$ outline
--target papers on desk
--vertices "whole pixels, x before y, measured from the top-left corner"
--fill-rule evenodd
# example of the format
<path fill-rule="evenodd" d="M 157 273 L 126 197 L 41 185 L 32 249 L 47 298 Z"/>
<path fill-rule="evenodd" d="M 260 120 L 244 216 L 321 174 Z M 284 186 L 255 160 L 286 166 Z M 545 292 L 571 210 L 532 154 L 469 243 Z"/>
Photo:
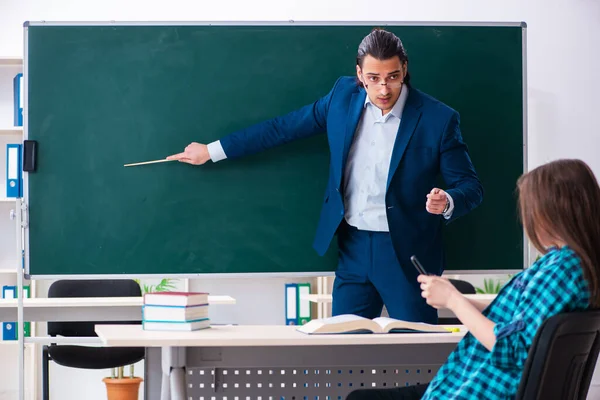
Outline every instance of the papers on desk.
<path fill-rule="evenodd" d="M 163 331 L 192 331 L 209 328 L 210 326 L 210 320 L 208 316 L 208 293 L 180 292 L 157 292 L 145 294 L 142 309 L 142 325 L 144 330 Z"/>

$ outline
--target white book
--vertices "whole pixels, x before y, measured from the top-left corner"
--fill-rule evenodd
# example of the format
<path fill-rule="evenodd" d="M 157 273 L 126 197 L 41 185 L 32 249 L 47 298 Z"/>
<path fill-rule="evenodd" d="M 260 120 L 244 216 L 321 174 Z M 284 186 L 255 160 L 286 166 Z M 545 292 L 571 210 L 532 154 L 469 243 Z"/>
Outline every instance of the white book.
<path fill-rule="evenodd" d="M 143 326 L 143 330 L 152 331 L 193 331 L 198 330 L 205 329 L 210 327 L 210 320 L 208 318 L 199 320 L 184 322 L 180 322 L 150 321 L 146 320 L 142 321 Z"/>
<path fill-rule="evenodd" d="M 312 320 L 304 325 L 297 328 L 298 331 L 308 334 L 325 334 L 348 333 L 375 333 L 379 334 L 409 332 L 415 332 L 448 333 L 454 331 L 452 328 L 448 328 L 438 325 L 405 321 L 390 318 L 382 317 L 370 319 L 350 314 L 346 314 L 328 318 Z"/>
<path fill-rule="evenodd" d="M 160 321 L 189 321 L 202 319 L 208 317 L 209 310 L 208 309 L 208 305 L 190 306 L 185 307 L 183 306 L 168 306 L 144 305 L 142 309 L 143 320 Z"/>

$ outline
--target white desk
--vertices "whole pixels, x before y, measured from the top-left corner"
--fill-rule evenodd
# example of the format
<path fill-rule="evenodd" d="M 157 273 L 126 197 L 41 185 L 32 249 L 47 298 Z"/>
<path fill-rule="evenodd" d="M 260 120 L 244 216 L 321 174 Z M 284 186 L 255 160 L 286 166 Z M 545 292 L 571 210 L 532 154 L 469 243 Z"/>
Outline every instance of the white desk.
<path fill-rule="evenodd" d="M 113 346 L 138 347 L 142 341 L 144 347 L 184 346 L 221 347 L 259 346 L 264 347 L 293 346 L 320 346 L 353 345 L 408 344 L 429 344 L 433 342 L 458 343 L 465 333 L 389 334 L 378 334 L 308 335 L 297 331 L 295 326 L 275 325 L 250 325 L 246 326 L 224 325 L 213 326 L 209 329 L 189 332 L 144 331 L 140 325 L 97 325 L 94 329 L 105 346 Z"/>
<path fill-rule="evenodd" d="M 84 298 L 28 298 L 23 300 L 24 321 L 91 321 L 132 321 L 141 319 L 141 307 L 143 303 L 143 297 L 88 297 Z M 0 321 L 17 321 L 17 299 L 0 299 Z M 209 305 L 230 304 L 236 304 L 235 299 L 229 296 L 209 296 Z"/>
<path fill-rule="evenodd" d="M 206 330 L 191 332 L 162 332 L 144 331 L 140 325 L 97 325 L 95 329 L 104 346 L 146 346 L 146 386 L 147 400 L 157 399 L 159 394 L 172 400 L 194 398 L 236 398 L 245 398 L 293 396 L 299 398 L 320 396 L 334 398 L 347 395 L 351 390 L 362 387 L 390 387 L 429 381 L 465 333 L 418 334 L 382 334 L 306 335 L 296 331 L 293 326 L 216 326 Z"/>

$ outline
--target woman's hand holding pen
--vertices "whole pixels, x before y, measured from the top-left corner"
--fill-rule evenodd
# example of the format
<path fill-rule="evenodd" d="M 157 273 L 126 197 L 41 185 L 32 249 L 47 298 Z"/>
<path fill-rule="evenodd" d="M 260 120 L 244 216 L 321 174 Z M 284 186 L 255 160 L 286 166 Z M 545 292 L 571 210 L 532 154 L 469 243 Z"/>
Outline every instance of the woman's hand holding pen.
<path fill-rule="evenodd" d="M 452 310 L 458 298 L 463 296 L 448 279 L 437 276 L 427 275 L 419 275 L 417 279 L 420 284 L 420 287 L 422 291 L 421 296 L 425 298 L 428 304 L 437 309 L 444 308 Z"/>
<path fill-rule="evenodd" d="M 496 342 L 496 337 L 494 331 L 495 323 L 484 316 L 479 308 L 472 304 L 470 300 L 460 293 L 448 279 L 437 276 L 420 274 L 417 279 L 420 284 L 422 295 L 428 304 L 437 309 L 444 308 L 451 310 L 472 335 L 484 346 L 491 351 Z"/>

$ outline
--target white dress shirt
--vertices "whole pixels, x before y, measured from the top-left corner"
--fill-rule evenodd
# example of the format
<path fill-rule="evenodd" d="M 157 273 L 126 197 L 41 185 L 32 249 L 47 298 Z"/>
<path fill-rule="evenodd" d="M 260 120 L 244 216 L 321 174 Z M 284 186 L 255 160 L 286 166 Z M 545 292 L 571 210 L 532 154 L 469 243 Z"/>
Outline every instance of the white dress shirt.
<path fill-rule="evenodd" d="M 386 214 L 385 195 L 392 152 L 401 120 L 402 112 L 408 96 L 409 87 L 403 86 L 399 99 L 390 112 L 382 116 L 382 110 L 372 104 L 368 96 L 365 101 L 363 114 L 357 128 L 344 170 L 344 188 L 345 218 L 348 224 L 362 230 L 388 232 L 389 228 Z M 217 162 L 227 157 L 219 140 L 206 145 L 212 161 Z M 451 196 L 447 194 L 449 202 L 449 208 L 443 216 L 447 219 L 451 217 L 454 206 Z M 427 199 L 423 198 L 423 208 Z"/>
<path fill-rule="evenodd" d="M 401 91 L 399 98 L 391 111 L 383 116 L 382 110 L 373 104 L 367 95 L 364 105 L 364 111 L 357 127 L 344 170 L 344 188 L 345 218 L 348 224 L 362 230 L 387 232 L 389 229 L 386 212 L 385 196 L 391 157 L 394 145 L 401 120 L 402 112 L 408 96 L 408 89 L 405 85 Z"/>

